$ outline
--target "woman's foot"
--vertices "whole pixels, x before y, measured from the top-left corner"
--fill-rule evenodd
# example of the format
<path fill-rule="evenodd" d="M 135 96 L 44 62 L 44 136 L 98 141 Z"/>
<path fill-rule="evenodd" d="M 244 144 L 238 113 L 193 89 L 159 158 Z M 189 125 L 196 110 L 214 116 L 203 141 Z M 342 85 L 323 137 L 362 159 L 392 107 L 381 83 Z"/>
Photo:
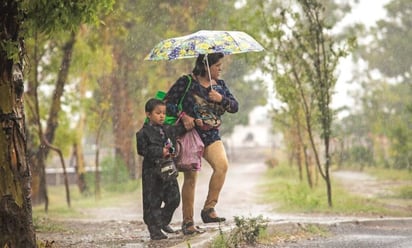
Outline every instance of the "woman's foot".
<path fill-rule="evenodd" d="M 226 220 L 226 218 L 222 217 L 218 217 L 214 208 L 209 208 L 211 209 L 205 209 L 201 211 L 201 217 L 203 222 L 206 223 L 222 222 Z"/>
<path fill-rule="evenodd" d="M 194 223 L 192 222 L 186 222 L 188 223 L 183 223 L 182 226 L 182 231 L 184 235 L 189 235 L 202 233 L 202 231 L 197 228 L 198 227 L 194 226 Z"/>

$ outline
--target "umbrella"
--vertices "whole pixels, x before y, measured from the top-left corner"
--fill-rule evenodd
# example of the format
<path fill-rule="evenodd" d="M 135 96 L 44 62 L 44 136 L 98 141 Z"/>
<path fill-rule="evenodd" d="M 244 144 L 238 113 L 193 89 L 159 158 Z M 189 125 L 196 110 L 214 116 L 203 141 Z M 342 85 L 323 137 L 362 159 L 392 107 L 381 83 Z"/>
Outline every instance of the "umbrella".
<path fill-rule="evenodd" d="M 258 52 L 263 50 L 263 47 L 249 35 L 240 31 L 216 31 L 202 30 L 195 33 L 188 35 L 164 40 L 157 44 L 145 58 L 145 60 L 170 60 L 196 57 L 200 54 L 221 53 L 226 54 L 233 54 L 249 52 Z"/>
<path fill-rule="evenodd" d="M 202 30 L 195 33 L 184 36 L 172 38 L 164 40 L 157 44 L 145 58 L 145 60 L 170 60 L 196 57 L 200 54 L 206 54 L 214 53 L 233 54 L 249 52 L 258 52 L 263 50 L 263 47 L 254 39 L 249 35 L 244 32 L 238 31 L 218 31 Z M 207 64 L 209 79 L 211 78 L 210 76 L 209 65 Z M 206 61 L 208 63 L 207 58 Z"/>

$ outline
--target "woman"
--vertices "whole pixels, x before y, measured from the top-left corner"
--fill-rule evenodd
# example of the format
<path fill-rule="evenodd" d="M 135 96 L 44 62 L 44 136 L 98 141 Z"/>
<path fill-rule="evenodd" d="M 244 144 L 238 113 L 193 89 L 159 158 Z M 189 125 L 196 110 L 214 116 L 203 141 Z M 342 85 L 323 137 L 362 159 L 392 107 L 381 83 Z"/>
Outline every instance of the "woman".
<path fill-rule="evenodd" d="M 197 59 L 191 75 L 191 83 L 189 87 L 188 92 L 184 95 L 187 86 L 190 82 L 187 76 L 180 77 L 169 90 L 165 98 L 168 114 L 182 116 L 182 121 L 187 131 L 196 128 L 205 146 L 203 157 L 212 167 L 213 173 L 210 179 L 208 193 L 204 206 L 201 212 L 201 217 L 204 223 L 221 222 L 227 220 L 223 217 L 219 217 L 215 211 L 215 207 L 218 201 L 219 195 L 223 186 L 228 166 L 228 161 L 223 143 L 222 143 L 219 131 L 219 127 L 221 123 L 220 116 L 226 112 L 235 113 L 238 111 L 238 103 L 227 87 L 224 81 L 219 79 L 222 69 L 222 61 L 224 56 L 221 52 L 207 55 L 199 55 Z M 184 182 L 182 188 L 182 205 L 183 217 L 182 230 L 185 235 L 199 232 L 195 225 L 193 220 L 194 210 L 194 198 L 197 175 L 197 171 L 188 171 L 184 173 Z M 183 95 L 184 97 L 182 104 L 182 113 L 178 113 L 177 104 Z"/>

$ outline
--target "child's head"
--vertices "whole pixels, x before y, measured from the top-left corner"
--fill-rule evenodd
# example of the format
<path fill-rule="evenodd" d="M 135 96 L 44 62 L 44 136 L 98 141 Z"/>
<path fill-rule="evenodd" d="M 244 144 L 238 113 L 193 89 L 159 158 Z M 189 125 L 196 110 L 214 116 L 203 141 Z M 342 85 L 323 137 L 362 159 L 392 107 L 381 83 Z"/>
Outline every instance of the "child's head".
<path fill-rule="evenodd" d="M 153 124 L 162 125 L 165 119 L 166 113 L 166 106 L 164 102 L 158 99 L 152 98 L 147 101 L 145 105 L 145 109 L 146 115 L 151 123 Z"/>

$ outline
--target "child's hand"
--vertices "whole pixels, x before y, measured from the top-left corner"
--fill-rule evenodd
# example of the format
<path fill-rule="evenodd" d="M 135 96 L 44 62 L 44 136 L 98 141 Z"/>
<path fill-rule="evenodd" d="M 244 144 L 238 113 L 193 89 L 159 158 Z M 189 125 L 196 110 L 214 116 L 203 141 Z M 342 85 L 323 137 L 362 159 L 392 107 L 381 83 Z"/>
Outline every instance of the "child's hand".
<path fill-rule="evenodd" d="M 186 130 L 190 130 L 194 128 L 195 124 L 194 122 L 194 118 L 189 116 L 190 115 L 184 115 L 181 120 L 182 120 L 184 126 Z"/>
<path fill-rule="evenodd" d="M 170 156 L 169 149 L 167 147 L 163 147 L 163 158 L 165 158 L 169 156 Z"/>

